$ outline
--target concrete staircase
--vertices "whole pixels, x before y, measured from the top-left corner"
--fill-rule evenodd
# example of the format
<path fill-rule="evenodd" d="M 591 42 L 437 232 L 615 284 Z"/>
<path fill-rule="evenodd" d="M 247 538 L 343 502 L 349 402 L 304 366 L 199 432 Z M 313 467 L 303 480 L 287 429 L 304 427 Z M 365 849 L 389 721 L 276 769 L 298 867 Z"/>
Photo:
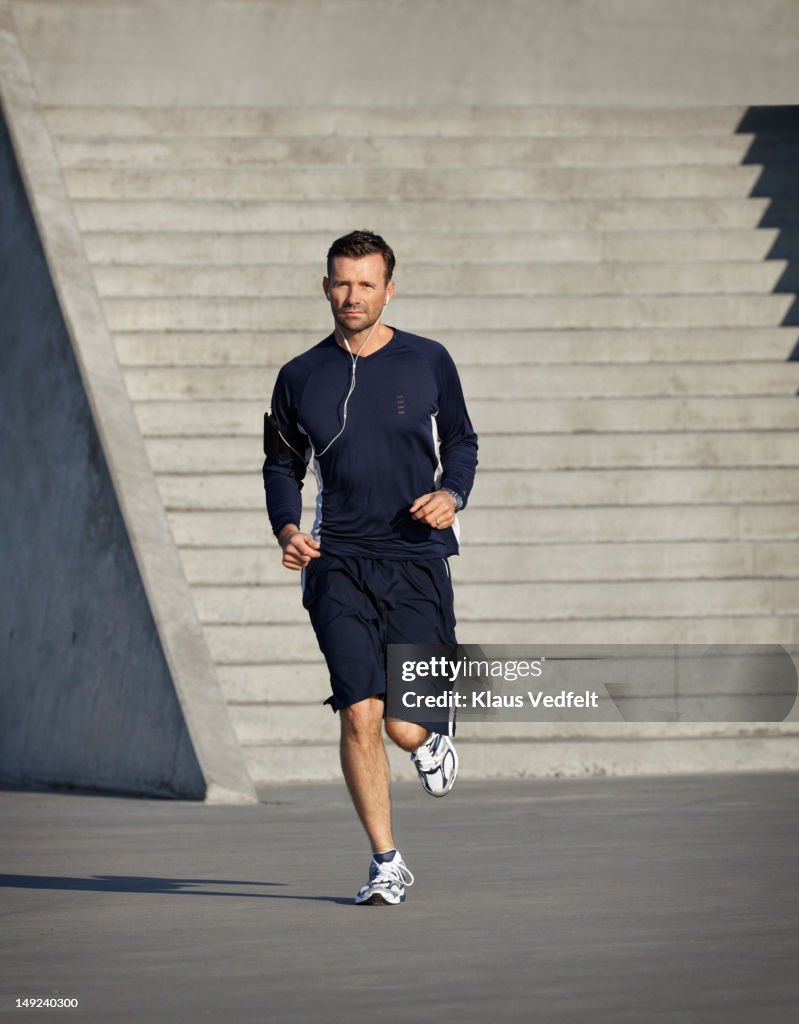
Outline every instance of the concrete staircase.
<path fill-rule="evenodd" d="M 353 109 L 48 108 L 47 116 L 129 389 L 207 638 L 254 781 L 337 777 L 337 722 L 320 703 L 328 693 L 325 670 L 299 598 L 297 577 L 282 570 L 263 509 L 260 428 L 277 367 L 330 330 L 320 285 L 328 242 L 356 226 L 385 234 L 398 255 L 397 294 L 389 322 L 445 342 L 457 362 L 480 441 L 479 479 L 462 524 L 464 548 L 454 567 L 460 639 L 474 643 L 527 642 L 796 643 L 799 602 L 799 363 L 789 361 L 799 338 L 796 298 L 799 245 L 799 114 L 779 110 L 510 108 Z M 795 767 L 799 761 L 789 727 L 737 726 L 509 727 L 464 728 L 465 775 L 653 771 L 681 768 Z"/>

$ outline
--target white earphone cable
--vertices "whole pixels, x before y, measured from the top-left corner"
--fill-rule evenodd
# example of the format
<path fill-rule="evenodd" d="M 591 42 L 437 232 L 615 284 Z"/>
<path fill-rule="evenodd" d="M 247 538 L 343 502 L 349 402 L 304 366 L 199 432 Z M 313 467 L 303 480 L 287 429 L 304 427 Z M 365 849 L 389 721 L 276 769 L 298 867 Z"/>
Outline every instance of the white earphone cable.
<path fill-rule="evenodd" d="M 307 467 L 313 459 L 317 459 L 324 455 L 332 445 L 343 433 L 347 423 L 348 406 L 349 400 L 356 387 L 356 368 L 358 359 L 368 344 L 374 331 L 381 323 L 382 318 L 378 317 L 369 332 L 366 339 L 357 354 L 353 354 L 349 342 L 337 323 L 336 328 L 340 334 L 352 361 L 350 386 L 344 400 L 341 429 L 328 443 L 321 452 L 317 453 L 311 444 L 311 458 L 306 463 L 305 456 L 300 454 L 286 439 L 280 431 L 278 431 L 280 437 L 291 451 L 300 458 Z M 319 479 L 314 466 L 310 466 L 319 486 Z M 387 305 L 387 300 L 383 305 Z"/>

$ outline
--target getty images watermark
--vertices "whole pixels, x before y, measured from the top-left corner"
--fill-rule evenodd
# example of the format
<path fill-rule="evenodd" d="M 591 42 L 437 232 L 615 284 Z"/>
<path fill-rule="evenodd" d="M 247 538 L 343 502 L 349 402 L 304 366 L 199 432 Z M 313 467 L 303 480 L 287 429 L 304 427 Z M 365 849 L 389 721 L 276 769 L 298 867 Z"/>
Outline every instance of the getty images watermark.
<path fill-rule="evenodd" d="M 797 668 L 785 649 L 776 645 L 546 645 L 533 648 L 526 645 L 420 645 L 392 644 L 388 646 L 387 714 L 396 718 L 423 723 L 444 723 L 457 717 L 487 721 L 729 721 L 752 722 L 785 720 L 797 698 Z"/>
<path fill-rule="evenodd" d="M 457 659 L 440 653 L 426 658 L 403 660 L 401 666 L 402 683 L 414 683 L 420 678 L 435 689 L 437 680 L 445 681 L 450 686 L 436 693 L 427 692 L 430 686 L 425 685 L 420 692 L 411 688 L 403 689 L 400 699 L 404 709 L 432 708 L 481 709 L 521 709 L 527 701 L 534 710 L 540 707 L 598 707 L 598 692 L 590 690 L 580 693 L 563 690 L 558 694 L 549 694 L 542 689 L 528 690 L 524 693 L 497 692 L 493 689 L 457 689 L 458 685 L 467 681 L 488 680 L 495 686 L 498 679 L 511 684 L 525 679 L 536 680 L 543 675 L 544 657 L 532 660 L 471 659 L 464 655 Z"/>

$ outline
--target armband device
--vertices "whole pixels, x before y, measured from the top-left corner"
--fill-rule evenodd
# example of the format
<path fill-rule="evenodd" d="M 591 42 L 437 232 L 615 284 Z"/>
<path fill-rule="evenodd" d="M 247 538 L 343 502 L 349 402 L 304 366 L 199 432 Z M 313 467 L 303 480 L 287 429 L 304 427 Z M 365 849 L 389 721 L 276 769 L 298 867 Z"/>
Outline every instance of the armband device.
<path fill-rule="evenodd" d="M 275 461 L 282 455 L 293 455 L 300 458 L 304 461 L 304 454 L 308 446 L 308 438 L 305 434 L 297 433 L 281 432 L 274 416 L 271 412 L 264 412 L 264 426 L 263 445 L 264 453 L 268 461 Z"/>

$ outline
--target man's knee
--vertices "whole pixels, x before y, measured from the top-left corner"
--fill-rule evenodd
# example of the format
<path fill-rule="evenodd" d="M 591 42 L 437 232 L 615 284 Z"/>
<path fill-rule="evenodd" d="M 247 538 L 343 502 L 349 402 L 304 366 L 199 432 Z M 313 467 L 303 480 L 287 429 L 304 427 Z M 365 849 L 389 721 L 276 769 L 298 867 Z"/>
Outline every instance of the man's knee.
<path fill-rule="evenodd" d="M 384 707 L 384 702 L 379 698 L 371 697 L 339 710 L 342 738 L 353 743 L 368 745 L 380 742 Z"/>
<path fill-rule="evenodd" d="M 420 725 L 414 723 L 392 718 L 386 718 L 386 732 L 396 745 L 408 752 L 416 750 L 430 735 L 429 730 Z"/>

